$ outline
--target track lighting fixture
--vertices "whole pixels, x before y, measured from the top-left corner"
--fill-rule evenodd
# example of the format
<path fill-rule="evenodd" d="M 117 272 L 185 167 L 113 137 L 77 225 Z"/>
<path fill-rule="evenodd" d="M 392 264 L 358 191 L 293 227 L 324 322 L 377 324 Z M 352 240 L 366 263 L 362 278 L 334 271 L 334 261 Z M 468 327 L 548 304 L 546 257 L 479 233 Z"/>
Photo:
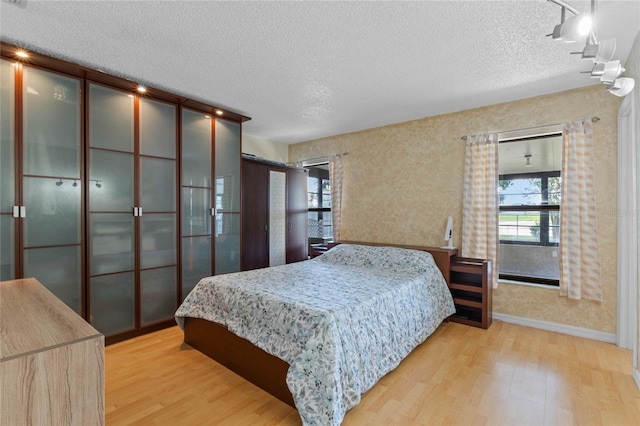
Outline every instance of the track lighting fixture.
<path fill-rule="evenodd" d="M 525 165 L 525 167 L 530 167 L 532 165 L 530 161 L 532 156 L 532 154 L 525 154 L 524 156 L 526 160 Z"/>
<path fill-rule="evenodd" d="M 629 94 L 633 89 L 635 85 L 635 81 L 631 78 L 624 77 L 622 78 L 617 78 L 613 83 L 606 86 L 606 90 L 612 94 L 616 96 L 623 97 Z"/>
<path fill-rule="evenodd" d="M 579 14 L 570 18 L 565 21 L 561 18 L 561 24 L 556 25 L 551 36 L 555 40 L 561 40 L 567 43 L 571 43 L 583 40 L 585 40 L 591 31 L 593 23 L 590 15 L 582 13 L 584 14 Z M 563 11 L 567 9 L 564 7 Z"/>
<path fill-rule="evenodd" d="M 591 78 L 599 78 L 602 83 L 607 84 L 612 84 L 625 70 L 621 65 L 619 60 L 614 61 L 610 61 L 605 63 L 596 63 L 593 68 L 591 72 Z"/>
<path fill-rule="evenodd" d="M 616 45 L 616 38 L 609 38 L 592 44 L 588 40 L 582 52 L 571 52 L 574 53 L 582 53 L 582 59 L 592 59 L 595 63 L 599 63 L 606 62 L 610 61 L 615 51 Z"/>
<path fill-rule="evenodd" d="M 555 26 L 552 34 L 547 34 L 555 40 L 562 40 L 566 42 L 572 42 L 586 38 L 585 48 L 580 52 L 571 52 L 571 54 L 581 54 L 582 59 L 588 59 L 594 62 L 591 72 L 586 72 L 593 78 L 598 78 L 606 86 L 606 90 L 617 96 L 625 96 L 633 90 L 636 82 L 631 78 L 619 78 L 625 71 L 619 60 L 611 61 L 616 47 L 616 39 L 612 38 L 598 41 L 595 29 L 597 6 L 597 0 L 591 0 L 591 9 L 590 14 L 582 13 L 562 0 L 547 0 L 561 6 L 561 23 Z M 567 11 L 575 15 L 565 20 L 565 16 Z"/>

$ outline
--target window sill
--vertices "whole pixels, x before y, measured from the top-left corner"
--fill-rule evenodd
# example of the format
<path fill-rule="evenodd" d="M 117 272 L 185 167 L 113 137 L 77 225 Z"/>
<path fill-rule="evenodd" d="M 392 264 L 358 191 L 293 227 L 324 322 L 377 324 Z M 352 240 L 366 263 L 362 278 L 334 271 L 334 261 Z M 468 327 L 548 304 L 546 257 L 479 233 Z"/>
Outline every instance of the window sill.
<path fill-rule="evenodd" d="M 556 289 L 556 290 L 560 287 L 553 285 L 541 284 L 522 281 L 511 280 L 503 279 L 499 279 L 497 284 L 512 284 L 526 286 L 535 287 L 543 289 Z"/>

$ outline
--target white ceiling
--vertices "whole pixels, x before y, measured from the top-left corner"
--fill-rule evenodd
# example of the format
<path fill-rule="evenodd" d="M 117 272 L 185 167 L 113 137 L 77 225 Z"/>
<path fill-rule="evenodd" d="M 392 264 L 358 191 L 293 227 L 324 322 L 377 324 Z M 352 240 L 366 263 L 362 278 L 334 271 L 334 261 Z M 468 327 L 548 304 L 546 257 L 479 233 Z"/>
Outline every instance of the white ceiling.
<path fill-rule="evenodd" d="M 245 133 L 284 143 L 302 141 L 599 83 L 578 71 L 590 71 L 591 64 L 568 52 L 582 49 L 584 45 L 557 43 L 546 36 L 560 20 L 560 7 L 545 0 L 515 1 L 329 2 L 86 1 L 1 0 L 0 5 L 0 38 L 4 41 L 146 84 L 253 117 L 243 127 Z M 617 37 L 617 48 L 614 58 L 625 61 L 640 27 L 640 1 L 609 1 L 599 0 L 597 29 L 599 38 Z M 589 11 L 590 1 L 567 1 L 581 11 Z"/>

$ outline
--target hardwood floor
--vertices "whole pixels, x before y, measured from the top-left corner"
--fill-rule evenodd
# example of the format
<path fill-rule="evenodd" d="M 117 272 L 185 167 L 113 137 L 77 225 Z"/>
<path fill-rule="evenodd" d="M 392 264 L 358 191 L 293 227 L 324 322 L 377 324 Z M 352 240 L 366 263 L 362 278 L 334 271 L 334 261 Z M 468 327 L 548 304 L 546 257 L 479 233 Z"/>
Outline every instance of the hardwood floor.
<path fill-rule="evenodd" d="M 444 323 L 429 339 L 410 354 L 397 369 L 381 379 L 345 417 L 343 425 L 454 425 L 640 425 L 640 392 L 633 381 L 631 352 L 609 344 L 495 321 L 488 331 L 453 323 Z M 181 329 L 174 327 L 106 347 L 106 425 L 301 425 L 296 411 L 183 343 Z"/>

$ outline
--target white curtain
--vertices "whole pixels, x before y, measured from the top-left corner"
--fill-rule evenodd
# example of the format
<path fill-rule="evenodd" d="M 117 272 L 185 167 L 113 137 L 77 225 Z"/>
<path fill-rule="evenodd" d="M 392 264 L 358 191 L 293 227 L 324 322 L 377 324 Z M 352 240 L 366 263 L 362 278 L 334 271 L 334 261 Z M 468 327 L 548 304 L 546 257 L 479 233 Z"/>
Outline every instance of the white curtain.
<path fill-rule="evenodd" d="M 562 124 L 563 145 L 562 184 L 562 195 L 560 211 L 560 294 L 573 299 L 586 299 L 602 301 L 602 284 L 596 227 L 595 200 L 595 187 L 593 172 L 593 142 L 592 121 L 588 120 Z"/>
<path fill-rule="evenodd" d="M 341 213 L 342 209 L 342 198 L 343 176 L 344 160 L 343 155 L 330 156 L 329 166 L 330 165 L 331 202 L 332 223 L 333 231 L 333 241 L 341 241 L 341 235 L 342 217 Z"/>
<path fill-rule="evenodd" d="M 488 134 L 467 137 L 465 158 L 462 242 L 462 257 L 489 259 L 493 260 L 493 281 L 492 285 L 495 289 L 498 284 L 498 259 L 499 243 L 498 220 L 499 209 L 498 202 L 498 141 L 497 134 Z"/>

